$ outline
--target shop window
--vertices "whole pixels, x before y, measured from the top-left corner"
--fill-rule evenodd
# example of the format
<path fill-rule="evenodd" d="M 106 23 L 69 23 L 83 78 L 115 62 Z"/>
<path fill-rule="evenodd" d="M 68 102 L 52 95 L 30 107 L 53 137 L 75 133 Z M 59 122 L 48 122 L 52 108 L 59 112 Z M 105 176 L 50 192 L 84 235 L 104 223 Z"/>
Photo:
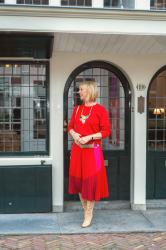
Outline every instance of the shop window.
<path fill-rule="evenodd" d="M 151 151 L 166 151 L 166 69 L 162 71 L 153 79 L 153 80 L 150 86 L 148 100 L 148 136 L 147 134 L 148 140 L 148 150 Z"/>
<path fill-rule="evenodd" d="M 166 9 L 166 1 L 164 0 L 151 0 L 151 8 L 154 9 Z"/>
<path fill-rule="evenodd" d="M 61 6 L 80 6 L 91 7 L 92 5 L 92 0 L 61 0 Z"/>
<path fill-rule="evenodd" d="M 4 153 L 8 152 L 13 153 L 22 153 L 36 154 L 39 152 L 44 155 L 48 150 L 47 146 L 48 144 L 48 130 L 47 101 L 48 85 L 47 81 L 48 67 L 47 63 L 16 63 L 11 63 L 9 64 L 5 63 L 1 63 L 0 66 L 0 153 Z"/>
<path fill-rule="evenodd" d="M 17 0 L 17 4 L 27 4 L 42 5 L 48 5 L 49 4 L 49 0 Z"/>

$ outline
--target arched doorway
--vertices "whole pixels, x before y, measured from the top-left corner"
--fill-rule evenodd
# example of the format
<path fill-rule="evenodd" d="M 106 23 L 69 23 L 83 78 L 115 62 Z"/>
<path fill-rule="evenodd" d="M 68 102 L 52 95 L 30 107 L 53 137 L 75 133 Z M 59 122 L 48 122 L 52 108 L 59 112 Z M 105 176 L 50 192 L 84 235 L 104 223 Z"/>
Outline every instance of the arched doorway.
<path fill-rule="evenodd" d="M 91 61 L 80 66 L 73 71 L 67 80 L 64 91 L 64 200 L 77 200 L 79 196 L 68 195 L 67 189 L 68 187 L 68 174 L 69 160 L 72 141 L 71 137 L 67 133 L 67 125 L 70 118 L 74 106 L 80 102 L 78 94 L 77 94 L 79 83 L 84 80 L 94 80 L 98 83 L 99 95 L 97 102 L 103 105 L 107 108 L 112 126 L 112 133 L 111 137 L 104 140 L 102 144 L 109 183 L 110 196 L 108 200 L 130 200 L 130 153 L 131 149 L 130 145 L 131 139 L 131 100 L 131 93 L 129 84 L 126 78 L 118 68 L 109 63 L 101 61 Z"/>
<path fill-rule="evenodd" d="M 166 199 L 166 187 L 165 183 L 166 177 L 166 66 L 164 66 L 154 75 L 150 83 L 148 90 L 147 116 L 147 172 L 146 176 L 147 176 L 146 180 L 147 186 L 147 199 Z"/>

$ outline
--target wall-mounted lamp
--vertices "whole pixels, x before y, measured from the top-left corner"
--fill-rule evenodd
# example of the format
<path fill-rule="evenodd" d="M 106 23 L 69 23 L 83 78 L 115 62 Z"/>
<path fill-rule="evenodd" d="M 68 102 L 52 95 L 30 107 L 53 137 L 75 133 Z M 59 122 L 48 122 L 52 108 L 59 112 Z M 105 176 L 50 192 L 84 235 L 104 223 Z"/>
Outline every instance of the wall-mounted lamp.
<path fill-rule="evenodd" d="M 160 108 L 160 112 L 163 113 L 165 112 L 164 108 Z"/>
<path fill-rule="evenodd" d="M 164 111 L 165 113 L 164 108 L 155 108 L 153 112 L 154 115 L 160 115 L 164 113 Z"/>

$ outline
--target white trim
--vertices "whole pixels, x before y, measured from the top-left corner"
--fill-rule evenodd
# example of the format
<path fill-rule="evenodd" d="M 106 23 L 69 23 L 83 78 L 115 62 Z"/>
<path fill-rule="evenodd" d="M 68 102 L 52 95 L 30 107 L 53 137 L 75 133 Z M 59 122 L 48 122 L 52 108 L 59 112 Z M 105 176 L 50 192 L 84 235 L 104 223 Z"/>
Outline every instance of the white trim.
<path fill-rule="evenodd" d="M 44 160 L 45 162 L 45 164 L 52 164 L 52 158 L 47 156 L 33 157 L 19 157 L 21 156 L 13 157 L 9 157 L 3 156 L 5 157 L 0 157 L 0 166 L 7 166 L 24 165 L 39 165 L 41 164 L 41 160 Z"/>
<path fill-rule="evenodd" d="M 61 0 L 49 0 L 49 6 L 61 6 Z"/>
<path fill-rule="evenodd" d="M 132 189 L 133 195 L 133 199 L 132 203 L 133 209 L 138 209 L 139 211 L 139 206 L 144 207 L 146 203 L 146 104 L 145 102 L 144 105 L 144 113 L 140 114 L 138 111 L 138 97 L 143 96 L 146 103 L 146 94 L 145 91 L 137 91 L 136 86 L 137 83 L 134 83 L 135 89 L 135 97 L 134 124 L 134 161 L 133 182 L 133 191 Z M 144 84 L 147 85 L 146 83 L 144 80 Z"/>
<path fill-rule="evenodd" d="M 145 211 L 146 209 L 146 204 L 131 204 L 131 208 L 132 210 L 136 210 Z"/>
<path fill-rule="evenodd" d="M 103 6 L 104 0 L 92 0 L 92 8 L 103 8 Z"/>
<path fill-rule="evenodd" d="M 63 212 L 64 210 L 63 206 L 61 205 L 53 205 L 52 210 L 52 212 Z"/>
<path fill-rule="evenodd" d="M 42 18 L 44 17 L 11 16 L 1 15 L 0 11 L 0 31 L 4 31 L 33 32 L 58 32 L 75 33 L 108 34 L 118 34 L 141 35 L 160 35 L 165 36 L 166 21 L 156 21 L 156 22 L 148 20 L 141 21 L 135 20 L 131 21 L 131 20 L 102 19 L 98 19 L 70 18 L 63 17 L 63 18 L 50 17 Z"/>
<path fill-rule="evenodd" d="M 5 4 L 13 4 L 11 5 L 16 4 L 16 0 L 5 0 Z"/>

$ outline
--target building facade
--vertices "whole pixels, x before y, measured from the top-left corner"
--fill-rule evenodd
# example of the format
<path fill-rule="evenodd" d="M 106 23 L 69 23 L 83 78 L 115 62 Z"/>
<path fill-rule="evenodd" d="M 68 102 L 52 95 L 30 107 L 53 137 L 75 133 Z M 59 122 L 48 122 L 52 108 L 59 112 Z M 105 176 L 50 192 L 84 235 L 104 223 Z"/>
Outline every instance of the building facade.
<path fill-rule="evenodd" d="M 60 212 L 69 201 L 78 199 L 77 196 L 69 196 L 67 192 L 68 178 L 68 167 L 72 140 L 67 133 L 67 126 L 74 105 L 79 103 L 77 92 L 79 83 L 85 79 L 96 80 L 99 88 L 99 95 L 98 102 L 107 108 L 112 126 L 112 136 L 103 142 L 104 159 L 109 182 L 110 196 L 106 201 L 127 201 L 131 208 L 145 210 L 151 203 L 158 204 L 164 202 L 166 198 L 165 178 L 166 174 L 166 61 L 166 6 L 165 1 L 151 0 L 127 0 L 32 0 L 1 0 L 0 5 L 0 96 L 0 192 L 1 196 L 0 207 L 1 213 L 28 212 Z"/>

